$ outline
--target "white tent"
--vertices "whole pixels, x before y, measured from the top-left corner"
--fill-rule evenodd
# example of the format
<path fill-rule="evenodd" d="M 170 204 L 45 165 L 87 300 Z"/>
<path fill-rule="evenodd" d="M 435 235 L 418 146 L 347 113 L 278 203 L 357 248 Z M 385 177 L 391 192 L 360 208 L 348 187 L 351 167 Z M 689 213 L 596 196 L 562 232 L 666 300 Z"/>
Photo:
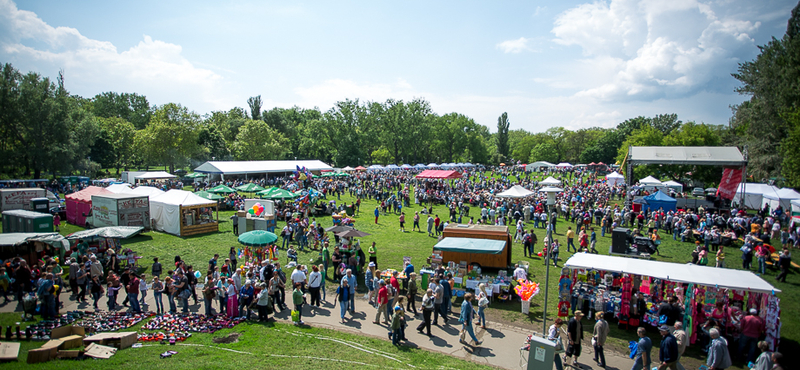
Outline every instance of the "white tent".
<path fill-rule="evenodd" d="M 791 207 L 791 211 L 792 211 L 791 215 L 794 217 L 795 216 L 800 216 L 800 200 L 792 200 L 790 201 Z"/>
<path fill-rule="evenodd" d="M 624 176 L 615 171 L 606 175 L 607 185 L 610 187 L 616 186 L 619 184 L 624 183 Z"/>
<path fill-rule="evenodd" d="M 351 171 L 354 171 L 355 169 L 349 166 L 347 166 L 341 170 L 347 172 Z"/>
<path fill-rule="evenodd" d="M 689 264 L 681 264 L 611 256 L 586 253 L 576 253 L 565 262 L 564 267 L 572 269 L 591 269 L 647 276 L 676 282 L 691 283 L 704 286 L 716 286 L 724 288 L 758 292 L 764 293 L 781 292 L 764 280 L 750 271 L 711 267 Z"/>
<path fill-rule="evenodd" d="M 683 192 L 683 186 L 682 184 L 672 180 L 670 180 L 665 182 L 662 184 L 668 188 L 673 189 L 678 192 Z"/>
<path fill-rule="evenodd" d="M 243 174 L 254 174 L 258 176 L 269 173 L 289 173 L 296 171 L 297 167 L 304 167 L 310 171 L 334 170 L 332 167 L 319 160 L 269 160 L 267 161 L 209 161 L 202 164 L 193 170 L 196 172 L 210 174 L 232 175 Z"/>
<path fill-rule="evenodd" d="M 169 179 L 176 178 L 176 176 L 163 171 L 159 171 L 155 172 L 146 172 L 140 175 L 136 176 L 135 177 L 136 180 L 148 180 L 165 179 Z"/>
<path fill-rule="evenodd" d="M 769 204 L 770 210 L 774 210 L 781 206 L 784 211 L 789 210 L 791 206 L 790 201 L 800 199 L 800 193 L 792 189 L 788 188 L 781 188 L 775 192 L 775 194 L 768 193 L 763 195 L 763 204 Z"/>
<path fill-rule="evenodd" d="M 539 161 L 528 164 L 526 167 L 526 171 L 530 172 L 533 171 L 538 171 L 542 168 L 547 168 L 556 166 L 555 165 L 555 164 L 545 161 Z"/>
<path fill-rule="evenodd" d="M 123 183 L 119 184 L 113 184 L 106 187 L 106 190 L 116 194 L 129 192 L 131 189 L 130 190 L 131 185 L 127 183 Z"/>
<path fill-rule="evenodd" d="M 163 190 L 154 187 L 148 186 L 139 186 L 133 189 L 129 189 L 127 193 L 138 195 L 148 195 L 151 199 L 155 197 L 165 193 Z"/>
<path fill-rule="evenodd" d="M 535 193 L 518 185 L 514 185 L 514 186 L 496 195 L 499 197 L 516 198 L 524 198 Z"/>
<path fill-rule="evenodd" d="M 561 168 L 572 168 L 573 166 L 572 164 L 564 162 L 558 164 L 554 167 Z"/>
<path fill-rule="evenodd" d="M 549 176 L 544 180 L 540 182 L 539 181 L 539 185 L 548 186 L 556 186 L 561 185 L 561 181 L 551 176 Z"/>
<path fill-rule="evenodd" d="M 186 220 L 187 214 L 181 211 L 185 208 L 210 207 L 217 207 L 217 202 L 203 198 L 191 192 L 174 189 L 150 199 L 151 217 L 154 222 L 152 226 L 153 229 L 180 236 L 185 235 L 189 235 L 181 232 L 188 226 L 200 225 L 198 221 L 192 217 Z"/>
<path fill-rule="evenodd" d="M 659 180 L 657 179 L 652 176 L 647 176 L 646 178 L 642 179 L 639 180 L 639 184 L 645 186 L 661 186 L 664 184 Z"/>
<path fill-rule="evenodd" d="M 779 189 L 776 187 L 768 184 L 758 183 L 740 183 L 736 191 L 736 195 L 734 197 L 734 203 L 741 207 L 742 206 L 751 209 L 761 209 L 764 204 L 764 197 L 767 196 L 772 197 L 772 199 L 780 199 L 777 193 Z"/>

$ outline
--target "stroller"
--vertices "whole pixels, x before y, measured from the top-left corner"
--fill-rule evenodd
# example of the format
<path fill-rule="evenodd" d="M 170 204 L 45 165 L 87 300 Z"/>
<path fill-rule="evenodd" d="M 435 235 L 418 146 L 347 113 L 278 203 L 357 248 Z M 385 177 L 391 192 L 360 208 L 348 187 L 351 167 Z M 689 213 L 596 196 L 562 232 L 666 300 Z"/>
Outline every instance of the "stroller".
<path fill-rule="evenodd" d="M 23 317 L 24 321 L 35 321 L 34 316 L 36 312 L 38 304 L 38 300 L 35 294 L 26 293 L 23 298 L 23 308 L 24 312 Z"/>

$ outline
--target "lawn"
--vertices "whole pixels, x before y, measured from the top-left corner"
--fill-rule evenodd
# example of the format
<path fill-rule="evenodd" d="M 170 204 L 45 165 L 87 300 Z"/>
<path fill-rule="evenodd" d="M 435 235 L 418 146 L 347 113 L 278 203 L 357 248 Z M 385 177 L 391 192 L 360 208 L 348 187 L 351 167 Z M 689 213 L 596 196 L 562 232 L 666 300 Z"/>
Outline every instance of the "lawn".
<path fill-rule="evenodd" d="M 437 239 L 427 236 L 427 232 L 410 232 L 414 212 L 420 210 L 421 206 L 413 204 L 403 208 L 407 216 L 406 232 L 399 231 L 398 214 L 380 215 L 378 224 L 374 223 L 373 211 L 377 203 L 373 200 L 363 200 L 360 214 L 355 217 L 357 229 L 373 234 L 360 239 L 364 249 L 374 241 L 378 249 L 378 263 L 381 268 L 402 268 L 403 256 L 410 256 L 417 269 L 423 266 Z M 183 238 L 157 232 L 150 232 L 122 242 L 124 247 L 131 248 L 144 257 L 138 262 L 149 270 L 153 257 L 159 257 L 165 266 L 170 264 L 176 255 L 194 265 L 197 270 L 204 271 L 210 258 L 217 252 L 224 258 L 231 247 L 240 247 L 233 233 L 230 218 L 233 212 L 220 212 L 220 232 Z M 776 271 L 770 269 L 764 279 L 783 291 L 780 295 L 783 314 L 781 351 L 791 359 L 800 360 L 800 317 L 789 313 L 800 311 L 800 300 L 796 295 L 798 283 L 796 271 L 791 272 L 786 283 L 775 282 Z M 530 314 L 522 315 L 519 302 L 505 304 L 493 303 L 488 310 L 489 319 L 527 327 L 540 332 L 544 293 L 533 298 Z M 684 264 L 689 261 L 693 244 L 676 242 L 666 235 L 660 248 L 662 256 L 654 256 L 655 260 Z M 541 259 L 524 257 L 519 243 L 514 243 L 512 250 L 512 261 L 529 260 L 534 280 L 544 288 L 545 268 Z M 612 321 L 609 346 L 621 352 L 627 352 L 627 342 L 636 338 L 634 330 L 619 330 Z M 556 290 L 560 269 L 550 267 L 550 291 L 548 303 L 548 321 L 553 320 L 557 301 Z M 732 268 L 741 268 L 741 252 L 735 248 L 727 248 L 727 267 Z M 299 252 L 300 263 L 320 262 L 318 252 Z M 610 233 L 603 237 L 598 233 L 598 250 L 607 254 L 611 243 Z M 560 219 L 557 225 L 557 236 L 564 240 L 564 233 L 569 224 Z M 434 206 L 434 212 L 444 219 L 449 214 L 444 205 Z M 62 228 L 62 235 L 82 229 L 71 225 L 67 225 Z M 332 225 L 331 217 L 321 217 L 316 219 L 326 227 Z M 690 347 L 686 357 L 699 359 L 699 352 Z M 571 254 L 562 248 L 560 266 Z M 656 331 L 650 331 L 655 345 L 660 339 Z M 535 231 L 540 241 L 544 235 L 544 230 L 540 229 Z M 341 200 L 350 203 L 356 199 L 343 195 Z M 479 211 L 473 207 L 470 214 L 475 215 Z M 281 262 L 285 263 L 285 253 L 281 253 Z M 587 331 L 591 331 L 591 325 L 584 325 Z M 531 223 L 525 228 L 533 228 Z M 423 231 L 425 221 L 422 217 Z"/>

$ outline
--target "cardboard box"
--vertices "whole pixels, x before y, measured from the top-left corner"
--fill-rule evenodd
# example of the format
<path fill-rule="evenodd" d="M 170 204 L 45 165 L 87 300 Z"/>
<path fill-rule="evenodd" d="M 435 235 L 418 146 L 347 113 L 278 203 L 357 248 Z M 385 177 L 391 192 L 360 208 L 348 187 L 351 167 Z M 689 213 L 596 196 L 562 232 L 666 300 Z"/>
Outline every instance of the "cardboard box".
<path fill-rule="evenodd" d="M 113 347 L 111 347 L 95 344 L 97 343 L 92 343 L 87 346 L 85 351 L 85 355 L 89 357 L 101 359 L 108 359 L 116 353 L 117 349 Z"/>
<path fill-rule="evenodd" d="M 57 354 L 57 358 L 60 359 L 69 359 L 76 358 L 80 355 L 82 351 L 78 350 L 59 350 Z"/>
<path fill-rule="evenodd" d="M 0 361 L 7 361 L 18 360 L 20 348 L 20 343 L 12 342 L 2 342 L 0 345 Z"/>
<path fill-rule="evenodd" d="M 27 362 L 29 364 L 39 363 L 43 362 L 47 362 L 57 357 L 58 348 L 64 343 L 60 340 L 56 339 L 52 339 L 44 344 L 43 346 L 37 349 L 33 349 L 28 351 Z"/>
<path fill-rule="evenodd" d="M 64 350 L 81 347 L 83 344 L 83 340 L 85 335 L 85 331 L 83 327 L 69 325 L 52 329 L 51 338 L 55 339 L 59 339 L 64 342 L 60 349 Z"/>
<path fill-rule="evenodd" d="M 90 336 L 82 340 L 87 347 L 92 343 L 101 345 L 114 347 L 118 349 L 124 349 L 130 347 L 138 341 L 137 332 L 117 332 L 115 333 L 102 333 Z"/>
<path fill-rule="evenodd" d="M 243 210 L 239 210 L 238 212 L 237 210 L 237 217 L 247 217 L 247 212 Z"/>

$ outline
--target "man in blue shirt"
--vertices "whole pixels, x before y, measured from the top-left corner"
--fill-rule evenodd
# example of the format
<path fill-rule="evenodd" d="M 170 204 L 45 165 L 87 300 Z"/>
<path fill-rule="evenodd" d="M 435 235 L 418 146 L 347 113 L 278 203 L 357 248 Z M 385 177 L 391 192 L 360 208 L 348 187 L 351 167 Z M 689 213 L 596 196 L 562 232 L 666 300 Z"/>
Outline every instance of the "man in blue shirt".
<path fill-rule="evenodd" d="M 348 286 L 350 291 L 350 303 L 349 308 L 351 313 L 355 313 L 354 305 L 354 301 L 355 293 L 357 282 L 356 276 L 353 274 L 351 269 L 346 269 L 346 275 L 341 279 L 342 281 L 346 280 L 348 282 Z"/>
<path fill-rule="evenodd" d="M 637 333 L 640 338 L 638 344 L 633 366 L 630 370 L 637 370 L 650 369 L 651 359 L 650 352 L 652 347 L 652 343 L 649 337 L 646 336 L 646 331 L 644 327 L 638 327 Z"/>
<path fill-rule="evenodd" d="M 673 370 L 677 370 L 678 349 L 677 340 L 669 331 L 669 327 L 666 325 L 660 325 L 659 331 L 663 338 L 660 345 L 659 358 L 660 365 L 657 369 L 661 370 L 669 369 Z"/>

